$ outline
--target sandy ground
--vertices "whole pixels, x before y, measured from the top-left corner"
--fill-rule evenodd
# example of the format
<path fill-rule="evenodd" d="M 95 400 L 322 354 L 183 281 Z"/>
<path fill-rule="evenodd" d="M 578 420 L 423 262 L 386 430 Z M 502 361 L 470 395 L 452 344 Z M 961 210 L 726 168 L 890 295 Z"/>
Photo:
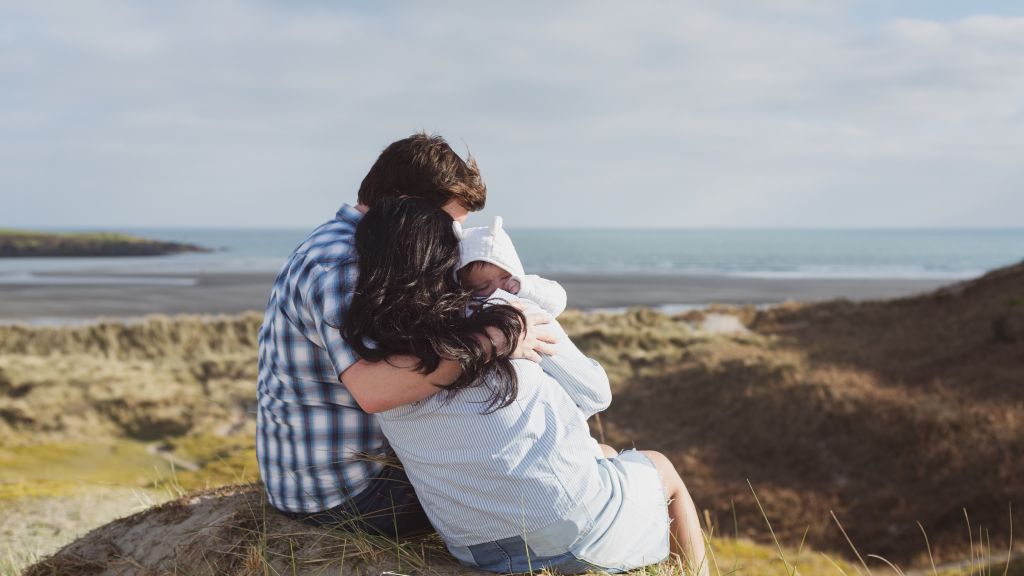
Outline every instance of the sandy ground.
<path fill-rule="evenodd" d="M 17 573 L 23 567 L 46 555 L 50 554 L 96 527 L 111 521 L 146 509 L 169 498 L 168 494 L 158 491 L 123 487 L 98 485 L 83 488 L 74 494 L 60 497 L 26 498 L 13 501 L 0 501 L 0 514 L 4 519 L 0 526 L 0 574 Z"/>
<path fill-rule="evenodd" d="M 54 277 L 38 276 L 38 281 L 0 284 L 0 321 L 22 320 L 37 323 L 61 323 L 68 320 L 107 317 L 133 317 L 147 314 L 210 313 L 235 313 L 264 308 L 273 280 L 270 274 L 205 273 L 185 276 L 116 276 L 63 274 Z M 551 276 L 568 290 L 570 307 L 586 309 L 634 306 L 698 306 L 714 303 L 737 304 L 768 304 L 791 300 L 809 301 L 842 298 L 865 300 L 899 297 L 923 292 L 951 282 L 943 279 L 815 279 L 747 278 L 709 275 L 671 276 L 656 275 L 636 276 L 577 274 Z"/>

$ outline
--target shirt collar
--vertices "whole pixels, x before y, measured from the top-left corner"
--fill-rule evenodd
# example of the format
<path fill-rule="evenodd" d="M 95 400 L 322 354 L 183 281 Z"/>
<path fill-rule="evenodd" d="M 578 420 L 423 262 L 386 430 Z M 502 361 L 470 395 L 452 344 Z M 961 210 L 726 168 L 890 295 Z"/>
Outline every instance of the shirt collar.
<path fill-rule="evenodd" d="M 362 218 L 363 214 L 353 206 L 346 203 L 344 203 L 337 212 L 335 218 L 338 220 L 349 223 L 356 226 Z"/>

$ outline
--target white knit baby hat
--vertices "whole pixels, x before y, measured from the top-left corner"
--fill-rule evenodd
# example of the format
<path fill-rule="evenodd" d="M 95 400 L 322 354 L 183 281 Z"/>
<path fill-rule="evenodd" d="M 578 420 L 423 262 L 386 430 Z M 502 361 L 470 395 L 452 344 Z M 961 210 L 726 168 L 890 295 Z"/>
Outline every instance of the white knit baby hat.
<path fill-rule="evenodd" d="M 522 280 L 525 275 L 524 269 L 510 237 L 502 228 L 502 220 L 501 216 L 496 216 L 491 226 L 463 228 L 459 222 L 453 222 L 453 228 L 456 235 L 460 240 L 460 268 L 476 261 L 488 262 L 498 266 L 505 270 L 518 280 Z"/>

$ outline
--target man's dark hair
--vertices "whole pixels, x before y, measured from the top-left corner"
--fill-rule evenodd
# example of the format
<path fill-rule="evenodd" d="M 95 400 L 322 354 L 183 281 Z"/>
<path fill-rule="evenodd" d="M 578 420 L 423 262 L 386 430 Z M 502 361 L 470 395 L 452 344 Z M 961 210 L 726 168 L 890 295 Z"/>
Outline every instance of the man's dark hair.
<path fill-rule="evenodd" d="M 490 375 L 487 384 L 492 392 L 484 412 L 504 407 L 516 400 L 518 384 L 510 357 L 525 327 L 525 317 L 517 308 L 501 303 L 485 306 L 473 304 L 471 292 L 460 285 L 454 276 L 459 260 L 459 241 L 453 229 L 451 216 L 433 203 L 419 198 L 407 197 L 380 201 L 368 211 L 358 224 L 355 237 L 359 274 L 353 298 L 348 308 L 342 335 L 358 356 L 371 362 L 384 360 L 393 355 L 408 355 L 417 358 L 416 370 L 424 374 L 435 371 L 443 358 L 460 362 L 461 376 L 445 389 L 450 393 L 483 383 L 482 376 Z M 503 349 L 487 350 L 476 337 L 490 328 L 498 330 L 504 337 Z"/>
<path fill-rule="evenodd" d="M 464 161 L 441 136 L 416 133 L 404 139 L 394 142 L 385 148 L 362 181 L 358 193 L 358 202 L 372 208 L 380 201 L 404 196 L 420 198 L 440 207 L 454 200 L 469 211 L 476 211 L 484 208 L 486 197 L 486 186 L 481 177 L 475 159 L 470 155 Z"/>

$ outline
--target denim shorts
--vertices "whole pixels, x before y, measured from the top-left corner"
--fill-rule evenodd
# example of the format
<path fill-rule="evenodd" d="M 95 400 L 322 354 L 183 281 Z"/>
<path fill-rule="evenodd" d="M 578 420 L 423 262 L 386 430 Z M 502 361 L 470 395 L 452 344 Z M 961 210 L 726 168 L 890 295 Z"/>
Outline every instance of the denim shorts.
<path fill-rule="evenodd" d="M 303 514 L 291 513 L 286 514 L 309 524 L 320 527 L 331 527 L 353 531 L 366 532 L 396 539 L 434 531 L 403 468 L 394 460 L 384 465 L 379 474 L 372 478 L 364 489 L 338 506 L 320 512 Z"/>
<path fill-rule="evenodd" d="M 448 547 L 453 555 L 465 564 L 493 572 L 506 573 L 532 572 L 546 569 L 554 573 L 573 574 L 596 570 L 612 573 L 625 572 L 666 559 L 669 554 L 669 522 L 667 502 L 660 475 L 652 461 L 639 451 L 629 450 L 611 458 L 597 460 L 605 489 L 602 501 L 583 505 L 561 522 L 529 534 L 463 547 Z"/>

